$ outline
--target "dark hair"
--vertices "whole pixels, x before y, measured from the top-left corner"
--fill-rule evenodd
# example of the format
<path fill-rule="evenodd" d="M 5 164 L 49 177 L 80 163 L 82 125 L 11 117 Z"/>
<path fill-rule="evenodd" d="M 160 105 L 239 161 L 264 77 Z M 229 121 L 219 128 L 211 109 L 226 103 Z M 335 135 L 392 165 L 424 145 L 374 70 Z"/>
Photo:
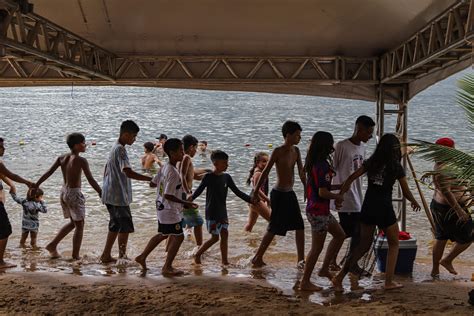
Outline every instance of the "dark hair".
<path fill-rule="evenodd" d="M 288 121 L 285 122 L 282 127 L 282 131 L 283 137 L 285 137 L 289 134 L 292 134 L 296 132 L 297 131 L 302 131 L 302 129 L 300 125 L 297 122 L 288 120 Z"/>
<path fill-rule="evenodd" d="M 381 171 L 385 166 L 389 170 L 394 170 L 396 164 L 399 164 L 401 160 L 401 145 L 399 139 L 393 134 L 384 134 L 381 138 L 374 152 L 365 164 L 367 173 L 369 175 L 373 175 Z"/>
<path fill-rule="evenodd" d="M 182 140 L 185 152 L 190 146 L 197 146 L 198 142 L 197 138 L 194 137 L 194 136 L 187 134 L 189 135 L 185 135 Z"/>
<path fill-rule="evenodd" d="M 251 181 L 258 163 L 261 159 L 262 157 L 267 156 L 268 158 L 268 154 L 265 152 L 259 152 L 255 154 L 254 159 L 253 165 L 249 172 L 249 175 L 247 181 L 247 185 L 250 185 Z"/>
<path fill-rule="evenodd" d="M 34 200 L 34 199 L 44 195 L 44 193 L 42 189 L 40 188 L 30 188 L 27 193 L 27 200 L 31 201 Z"/>
<path fill-rule="evenodd" d="M 170 138 L 164 143 L 163 148 L 166 154 L 170 157 L 171 152 L 177 151 L 180 147 L 183 144 L 181 140 L 176 138 Z"/>
<path fill-rule="evenodd" d="M 330 133 L 323 131 L 318 131 L 313 135 L 305 160 L 304 168 L 309 177 L 313 167 L 317 162 L 323 161 L 327 160 L 331 166 L 332 164 L 332 160 L 330 155 L 334 150 L 334 141 L 333 137 Z"/>
<path fill-rule="evenodd" d="M 72 151 L 73 147 L 77 144 L 80 144 L 85 141 L 85 137 L 83 134 L 79 133 L 73 133 L 68 135 L 66 141 L 68 146 Z"/>
<path fill-rule="evenodd" d="M 156 139 L 162 140 L 160 139 L 164 139 L 167 140 L 168 139 L 167 135 L 163 134 L 159 134 L 161 135 Z"/>
<path fill-rule="evenodd" d="M 0 142 L 4 142 L 4 139 L 0 137 Z"/>
<path fill-rule="evenodd" d="M 218 160 L 228 160 L 229 158 L 229 157 L 224 151 L 218 150 L 216 150 L 212 152 L 210 158 L 213 163 Z"/>
<path fill-rule="evenodd" d="M 126 133 L 130 133 L 135 134 L 139 132 L 139 127 L 134 121 L 130 120 L 125 120 L 127 121 L 123 121 L 120 128 L 120 134 Z"/>
<path fill-rule="evenodd" d="M 207 146 L 208 145 L 207 141 L 203 140 L 202 142 L 201 140 L 201 143 Z"/>
<path fill-rule="evenodd" d="M 374 127 L 375 125 L 375 123 L 372 118 L 369 117 L 365 115 L 362 115 L 358 117 L 355 123 L 355 125 L 359 125 L 359 124 L 365 127 L 366 128 Z"/>
<path fill-rule="evenodd" d="M 148 150 L 149 152 L 153 151 L 154 147 L 154 144 L 151 142 L 145 142 L 144 144 L 144 148 Z"/>

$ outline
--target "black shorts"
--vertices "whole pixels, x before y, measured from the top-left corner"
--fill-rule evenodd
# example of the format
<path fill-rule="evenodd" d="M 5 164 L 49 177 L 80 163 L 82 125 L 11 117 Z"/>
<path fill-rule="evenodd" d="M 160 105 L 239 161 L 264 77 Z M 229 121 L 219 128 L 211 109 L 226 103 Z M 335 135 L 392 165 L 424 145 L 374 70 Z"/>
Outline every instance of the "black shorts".
<path fill-rule="evenodd" d="M 432 200 L 430 207 L 435 224 L 435 238 L 438 240 L 449 240 L 461 244 L 465 244 L 474 241 L 474 225 L 471 217 L 466 223 L 458 223 L 459 218 L 449 205 L 442 204 Z"/>
<path fill-rule="evenodd" d="M 131 211 L 129 206 L 118 206 L 114 205 L 106 204 L 106 206 L 110 216 L 109 227 L 109 231 L 117 233 L 134 233 L 134 227 L 132 219 Z"/>
<path fill-rule="evenodd" d="M 349 237 L 358 239 L 360 235 L 360 229 L 361 213 L 359 212 L 338 212 L 339 220 L 339 222 L 344 231 L 346 238 L 350 238 Z"/>
<path fill-rule="evenodd" d="M 270 221 L 267 231 L 276 235 L 285 236 L 287 231 L 298 230 L 304 230 L 304 224 L 299 204 L 296 195 L 294 191 L 284 192 L 273 189 L 270 194 L 272 211 Z"/>
<path fill-rule="evenodd" d="M 12 229 L 8 216 L 4 207 L 4 203 L 0 202 L 0 240 L 8 238 L 12 233 Z"/>
<path fill-rule="evenodd" d="M 368 205 L 364 203 L 362 207 L 360 222 L 369 225 L 376 225 L 380 229 L 384 229 L 398 222 L 392 205 L 387 205 L 379 204 L 375 203 L 374 205 Z"/>
<path fill-rule="evenodd" d="M 158 223 L 158 232 L 163 235 L 183 235 L 183 231 L 184 221 L 182 220 L 183 221 L 173 224 L 166 224 Z"/>

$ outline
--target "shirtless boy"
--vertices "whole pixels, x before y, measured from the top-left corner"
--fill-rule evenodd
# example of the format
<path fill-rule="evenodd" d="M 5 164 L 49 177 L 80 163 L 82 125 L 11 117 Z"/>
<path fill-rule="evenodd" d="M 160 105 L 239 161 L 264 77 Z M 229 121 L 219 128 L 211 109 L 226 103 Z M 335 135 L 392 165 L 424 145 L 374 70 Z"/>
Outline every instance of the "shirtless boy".
<path fill-rule="evenodd" d="M 298 262 L 297 267 L 302 269 L 304 266 L 304 225 L 298 201 L 295 192 L 293 191 L 294 179 L 294 168 L 296 164 L 298 168 L 298 173 L 304 188 L 306 184 L 306 178 L 303 167 L 300 152 L 296 145 L 300 142 L 302 129 L 298 123 L 293 121 L 287 121 L 283 124 L 282 131 L 284 139 L 284 143 L 273 151 L 269 161 L 262 173 L 255 187 L 259 188 L 268 177 L 270 171 L 274 164 L 276 165 L 277 181 L 270 195 L 272 211 L 269 225 L 258 250 L 252 261 L 253 266 L 260 267 L 264 265 L 263 256 L 273 239 L 275 235 L 285 236 L 287 231 L 296 230 L 295 234 Z M 258 194 L 253 193 L 252 200 L 254 203 L 258 201 Z"/>
<path fill-rule="evenodd" d="M 154 144 L 151 142 L 147 142 L 145 143 L 144 144 L 144 154 L 141 159 L 142 168 L 146 171 L 148 171 L 154 167 L 154 163 L 156 162 L 161 168 L 163 164 L 153 152 L 154 148 Z"/>
<path fill-rule="evenodd" d="M 193 180 L 201 180 L 207 172 L 204 170 L 194 168 L 192 159 L 195 155 L 197 150 L 198 140 L 191 135 L 185 135 L 182 140 L 185 154 L 183 158 L 182 162 L 178 163 L 178 167 L 182 180 L 184 192 L 188 195 L 192 194 Z M 200 215 L 198 209 L 183 209 L 183 216 L 185 227 L 194 229 L 194 234 L 197 247 L 201 246 L 203 241 L 203 235 L 202 231 L 203 219 Z"/>
<path fill-rule="evenodd" d="M 67 136 L 66 142 L 70 149 L 70 153 L 59 156 L 49 170 L 36 182 L 35 186 L 38 187 L 45 181 L 60 167 L 62 172 L 64 182 L 60 197 L 60 201 L 63 211 L 64 218 L 69 218 L 70 222 L 62 227 L 54 238 L 45 248 L 50 254 L 53 259 L 61 257 L 57 250 L 57 246 L 61 240 L 65 238 L 74 229 L 72 258 L 76 261 L 80 259 L 79 253 L 82 242 L 85 216 L 85 199 L 81 191 L 81 176 L 83 171 L 89 183 L 101 197 L 102 192 L 101 188 L 92 176 L 87 160 L 79 155 L 86 151 L 85 137 L 79 133 L 73 133 Z"/>

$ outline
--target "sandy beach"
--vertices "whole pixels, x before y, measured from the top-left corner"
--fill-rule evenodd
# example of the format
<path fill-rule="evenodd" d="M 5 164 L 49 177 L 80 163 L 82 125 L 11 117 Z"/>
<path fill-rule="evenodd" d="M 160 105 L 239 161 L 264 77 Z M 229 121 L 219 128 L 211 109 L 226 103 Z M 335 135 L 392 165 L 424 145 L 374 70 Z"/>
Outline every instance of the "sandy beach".
<path fill-rule="evenodd" d="M 297 292 L 290 295 L 262 280 L 221 276 L 188 276 L 176 278 L 164 278 L 156 276 L 130 275 L 119 275 L 108 277 L 92 277 L 42 272 L 7 272 L 0 275 L 0 314 L 158 314 L 178 314 L 182 315 L 199 314 L 241 314 L 280 315 L 291 314 L 340 315 L 344 314 L 399 315 L 425 314 L 434 315 L 474 315 L 474 307 L 467 304 L 467 292 L 474 284 L 465 280 L 412 283 L 405 283 L 405 289 L 388 292 L 378 289 L 349 292 L 339 295 L 328 289 L 316 294 Z M 327 299 L 318 304 L 311 302 L 310 295 L 317 295 Z"/>

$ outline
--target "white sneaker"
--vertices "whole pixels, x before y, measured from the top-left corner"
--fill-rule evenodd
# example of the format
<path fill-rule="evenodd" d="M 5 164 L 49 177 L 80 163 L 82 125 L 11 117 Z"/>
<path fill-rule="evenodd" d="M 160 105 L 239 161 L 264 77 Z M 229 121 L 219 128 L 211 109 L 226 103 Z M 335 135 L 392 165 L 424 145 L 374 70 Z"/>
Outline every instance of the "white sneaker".
<path fill-rule="evenodd" d="M 302 260 L 298 262 L 296 266 L 298 270 L 299 269 L 300 270 L 304 270 L 305 264 L 305 262 L 306 261 Z"/>

